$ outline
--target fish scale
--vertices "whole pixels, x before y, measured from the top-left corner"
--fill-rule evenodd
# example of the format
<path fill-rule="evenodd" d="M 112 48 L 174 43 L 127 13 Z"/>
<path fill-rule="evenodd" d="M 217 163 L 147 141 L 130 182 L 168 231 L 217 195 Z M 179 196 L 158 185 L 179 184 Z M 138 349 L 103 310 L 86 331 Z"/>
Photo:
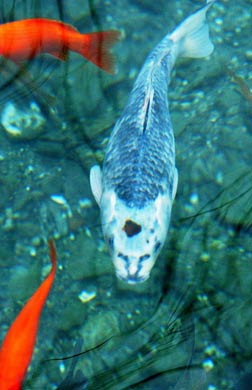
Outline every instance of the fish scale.
<path fill-rule="evenodd" d="M 150 200 L 155 200 L 160 192 L 163 193 L 168 186 L 171 195 L 172 191 L 173 173 L 175 166 L 175 149 L 173 131 L 168 108 L 168 87 L 172 65 L 172 41 L 168 42 L 166 38 L 152 52 L 147 59 L 137 79 L 129 100 L 122 114 L 123 119 L 119 119 L 111 135 L 103 165 L 104 188 L 114 188 L 117 195 L 130 207 L 144 207 Z M 148 109 L 143 117 L 143 107 L 150 94 L 153 90 L 153 99 L 148 101 Z"/>

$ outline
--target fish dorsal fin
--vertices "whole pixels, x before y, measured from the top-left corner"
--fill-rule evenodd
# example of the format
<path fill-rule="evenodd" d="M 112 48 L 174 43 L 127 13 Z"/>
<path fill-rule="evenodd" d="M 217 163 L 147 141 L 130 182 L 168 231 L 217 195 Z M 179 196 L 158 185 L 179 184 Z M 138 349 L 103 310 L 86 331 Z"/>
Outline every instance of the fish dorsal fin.
<path fill-rule="evenodd" d="M 98 205 L 100 206 L 102 193 L 102 173 L 100 167 L 97 165 L 96 165 L 92 167 L 90 171 L 90 184 L 92 193 Z"/>
<path fill-rule="evenodd" d="M 35 20 L 38 25 L 42 28 L 46 25 L 48 26 L 47 29 L 50 25 L 62 26 L 64 30 L 67 30 L 71 32 L 80 32 L 75 27 L 70 24 L 57 20 L 53 19 L 41 18 L 37 18 L 33 19 L 25 19 L 29 21 L 33 21 Z"/>

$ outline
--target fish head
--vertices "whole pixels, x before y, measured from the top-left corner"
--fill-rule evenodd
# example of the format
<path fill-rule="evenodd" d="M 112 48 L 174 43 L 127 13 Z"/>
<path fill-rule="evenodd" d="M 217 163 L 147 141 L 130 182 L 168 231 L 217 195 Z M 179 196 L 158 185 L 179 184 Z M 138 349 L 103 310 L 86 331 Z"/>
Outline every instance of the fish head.
<path fill-rule="evenodd" d="M 124 201 L 118 198 L 114 191 L 109 191 L 103 194 L 101 202 L 101 210 L 102 224 L 105 241 L 107 242 L 115 268 L 116 274 L 118 278 L 128 283 L 133 284 L 143 282 L 147 280 L 158 256 L 163 246 L 167 233 L 169 225 L 171 209 L 171 201 L 167 195 L 159 195 L 155 200 L 150 202 L 144 208 L 128 207 Z"/>

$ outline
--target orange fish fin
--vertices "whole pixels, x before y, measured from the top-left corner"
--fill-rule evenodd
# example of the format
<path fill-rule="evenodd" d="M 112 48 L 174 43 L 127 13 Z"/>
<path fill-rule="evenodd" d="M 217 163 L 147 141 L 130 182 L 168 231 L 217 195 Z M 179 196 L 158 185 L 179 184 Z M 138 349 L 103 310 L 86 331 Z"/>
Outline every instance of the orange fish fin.
<path fill-rule="evenodd" d="M 63 31 L 64 30 L 68 30 L 70 32 L 77 32 L 79 33 L 78 29 L 73 26 L 70 24 L 60 21 L 52 19 L 43 18 L 39 18 L 37 19 L 33 19 L 36 20 L 41 19 L 39 20 L 45 21 L 45 23 L 48 21 L 53 23 L 58 26 L 62 26 Z"/>
<path fill-rule="evenodd" d="M 0 389 L 10 389 L 17 390 L 21 389 L 22 384 L 32 357 L 37 335 L 40 316 L 44 305 L 53 283 L 56 271 L 56 252 L 53 241 L 49 239 L 49 245 L 52 267 L 50 272 L 46 278 L 41 284 L 22 309 L 10 327 L 3 341 L 0 351 Z"/>
<path fill-rule="evenodd" d="M 103 70 L 109 73 L 113 74 L 114 72 L 115 59 L 111 51 L 112 46 L 120 39 L 121 35 L 119 31 L 113 30 L 108 31 L 98 32 L 80 35 L 83 37 L 84 43 L 81 50 L 76 50 L 87 59 Z"/>

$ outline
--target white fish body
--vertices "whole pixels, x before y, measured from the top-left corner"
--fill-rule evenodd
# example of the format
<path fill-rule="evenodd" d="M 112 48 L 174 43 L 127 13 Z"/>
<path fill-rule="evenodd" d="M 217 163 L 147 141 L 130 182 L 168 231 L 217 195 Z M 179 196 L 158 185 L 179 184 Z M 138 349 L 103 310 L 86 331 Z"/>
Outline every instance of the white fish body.
<path fill-rule="evenodd" d="M 175 149 L 174 136 L 168 108 L 168 86 L 172 68 L 178 56 L 196 57 L 204 57 L 212 53 L 213 45 L 209 38 L 208 26 L 206 22 L 206 12 L 215 1 L 208 1 L 206 5 L 190 16 L 160 42 L 149 55 L 138 76 L 124 111 L 113 129 L 104 158 L 102 173 L 99 166 L 92 167 L 90 174 L 91 189 L 97 202 L 100 207 L 103 232 L 111 253 L 117 276 L 128 283 L 135 283 L 142 282 L 148 279 L 152 268 L 164 243 L 169 227 L 172 205 L 176 193 L 178 179 L 177 170 L 175 166 Z"/>

